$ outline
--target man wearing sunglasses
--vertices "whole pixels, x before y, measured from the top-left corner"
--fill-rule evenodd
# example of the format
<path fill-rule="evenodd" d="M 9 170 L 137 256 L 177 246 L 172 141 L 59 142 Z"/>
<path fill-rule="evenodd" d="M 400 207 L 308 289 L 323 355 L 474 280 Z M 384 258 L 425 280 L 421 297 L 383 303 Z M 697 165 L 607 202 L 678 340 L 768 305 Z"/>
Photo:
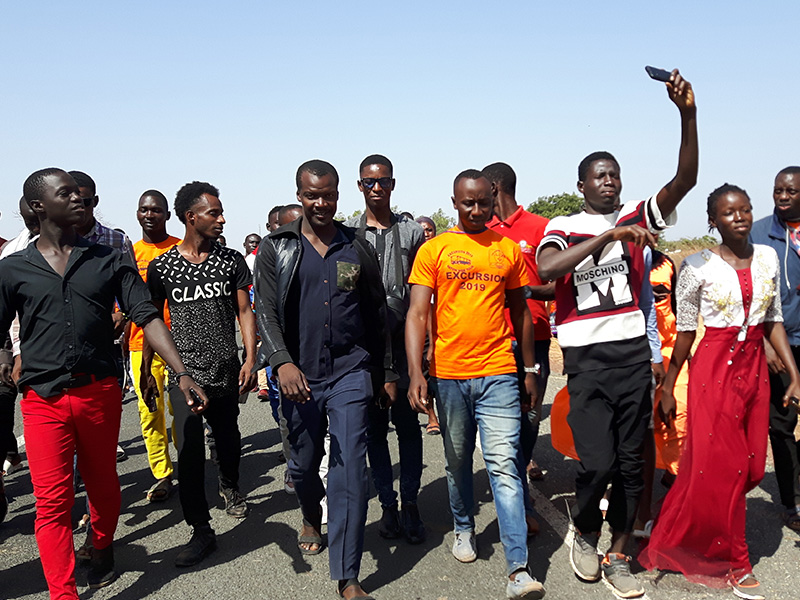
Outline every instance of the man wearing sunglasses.
<path fill-rule="evenodd" d="M 399 381 L 386 383 L 380 395 L 374 399 L 369 408 L 368 454 L 373 480 L 382 508 L 382 517 L 378 524 L 378 534 L 387 539 L 394 539 L 404 536 L 410 544 L 419 544 L 425 540 L 425 530 L 417 506 L 422 468 L 422 436 L 417 414 L 411 407 L 408 400 L 409 381 L 404 338 L 405 321 L 410 295 L 408 280 L 416 253 L 424 242 L 424 233 L 419 225 L 412 220 L 391 210 L 390 201 L 395 182 L 392 163 L 387 157 L 377 154 L 366 157 L 360 165 L 358 187 L 365 199 L 365 213 L 347 220 L 346 224 L 356 229 L 357 235 L 368 242 L 376 251 L 387 296 L 387 324 L 390 331 L 395 369 L 400 377 Z M 400 466 L 400 498 L 403 508 L 398 512 L 398 496 L 393 487 L 393 473 L 387 438 L 390 417 L 398 439 Z"/>

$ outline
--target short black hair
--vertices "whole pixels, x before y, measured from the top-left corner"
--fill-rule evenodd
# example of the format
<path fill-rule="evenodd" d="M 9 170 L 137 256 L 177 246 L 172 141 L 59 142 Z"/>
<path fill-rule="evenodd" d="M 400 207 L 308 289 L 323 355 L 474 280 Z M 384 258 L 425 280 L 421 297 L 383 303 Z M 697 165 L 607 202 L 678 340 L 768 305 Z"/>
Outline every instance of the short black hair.
<path fill-rule="evenodd" d="M 27 177 L 23 185 L 23 197 L 29 205 L 32 200 L 40 200 L 45 187 L 45 179 L 50 176 L 61 173 L 67 173 L 62 169 L 54 167 L 37 170 Z"/>
<path fill-rule="evenodd" d="M 80 171 L 74 170 L 68 172 L 73 178 L 77 183 L 78 187 L 89 188 L 93 196 L 96 195 L 96 185 L 94 180 L 87 174 Z"/>
<path fill-rule="evenodd" d="M 710 224 L 711 220 L 716 218 L 716 214 L 717 206 L 719 198 L 728 193 L 739 193 L 745 196 L 752 205 L 750 197 L 745 190 L 735 185 L 726 183 L 712 191 L 707 200 L 707 216 L 709 220 L 709 232 L 714 231 L 715 227 Z"/>
<path fill-rule="evenodd" d="M 186 224 L 185 213 L 190 210 L 203 194 L 207 194 L 215 197 L 219 197 L 219 190 L 209 183 L 205 182 L 194 181 L 186 184 L 177 192 L 174 203 L 174 211 L 182 223 Z"/>
<path fill-rule="evenodd" d="M 454 191 L 460 180 L 464 179 L 468 179 L 475 180 L 482 178 L 488 179 L 482 172 L 476 169 L 467 169 L 458 174 L 454 180 L 453 186 Z"/>
<path fill-rule="evenodd" d="M 599 160 L 611 160 L 616 164 L 619 169 L 619 163 L 615 157 L 610 153 L 606 151 L 598 151 L 590 154 L 581 161 L 578 167 L 578 181 L 585 181 L 587 173 L 592 163 Z"/>
<path fill-rule="evenodd" d="M 275 214 L 280 212 L 280 211 L 283 207 L 283 205 L 276 205 L 269 211 L 268 216 L 268 220 Z"/>
<path fill-rule="evenodd" d="M 147 197 L 151 197 L 159 201 L 163 204 L 164 209 L 168 212 L 169 208 L 168 201 L 166 197 L 163 193 L 155 189 L 151 189 L 144 192 L 140 195 L 140 199 Z"/>
<path fill-rule="evenodd" d="M 302 184 L 301 179 L 304 172 L 309 173 L 318 177 L 323 177 L 328 175 L 332 175 L 338 187 L 339 177 L 335 168 L 328 162 L 318 159 L 312 159 L 301 164 L 296 173 L 296 183 L 297 191 L 299 192 Z"/>
<path fill-rule="evenodd" d="M 781 175 L 788 174 L 794 175 L 796 174 L 800 174 L 800 166 L 787 166 L 779 171 L 776 177 Z"/>
<path fill-rule="evenodd" d="M 482 172 L 490 182 L 494 183 L 501 192 L 514 196 L 517 181 L 515 172 L 511 166 L 502 162 L 497 162 L 484 167 Z"/>
<path fill-rule="evenodd" d="M 382 155 L 378 154 L 373 154 L 363 159 L 359 167 L 359 176 L 364 168 L 370 165 L 382 165 L 388 167 L 390 172 L 390 176 L 393 176 L 393 166 L 390 160 L 386 157 Z"/>
<path fill-rule="evenodd" d="M 302 205 L 295 203 L 291 204 L 288 204 L 281 207 L 278 213 L 278 221 L 280 222 L 283 218 L 287 216 L 288 213 L 294 210 L 298 210 L 302 212 Z"/>

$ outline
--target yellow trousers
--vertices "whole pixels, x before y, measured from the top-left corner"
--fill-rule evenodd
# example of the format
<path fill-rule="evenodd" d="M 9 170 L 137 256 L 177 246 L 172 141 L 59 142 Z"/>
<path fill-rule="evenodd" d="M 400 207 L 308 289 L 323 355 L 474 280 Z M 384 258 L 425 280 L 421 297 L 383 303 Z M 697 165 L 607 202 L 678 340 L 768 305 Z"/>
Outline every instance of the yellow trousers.
<path fill-rule="evenodd" d="M 167 410 L 170 417 L 170 428 L 174 430 L 173 410 L 169 400 L 164 393 L 166 375 L 166 365 L 159 355 L 155 355 L 152 364 L 152 372 L 158 387 L 157 408 L 156 412 L 151 412 L 142 399 L 142 395 L 140 387 L 140 373 L 142 361 L 142 351 L 130 351 L 131 374 L 138 399 L 138 406 L 142 433 L 147 452 L 149 464 L 154 477 L 158 480 L 171 476 L 173 472 L 173 466 L 169 452 L 169 439 L 167 435 Z"/>

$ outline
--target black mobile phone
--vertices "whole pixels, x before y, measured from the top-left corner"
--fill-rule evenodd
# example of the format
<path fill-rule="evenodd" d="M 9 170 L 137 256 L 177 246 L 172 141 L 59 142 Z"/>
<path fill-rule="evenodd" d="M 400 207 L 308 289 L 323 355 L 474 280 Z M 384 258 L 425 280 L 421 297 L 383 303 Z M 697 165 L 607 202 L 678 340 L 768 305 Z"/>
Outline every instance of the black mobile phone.
<path fill-rule="evenodd" d="M 194 388 L 190 388 L 189 393 L 196 406 L 198 405 L 202 407 L 203 401 L 202 399 L 196 390 Z"/>
<path fill-rule="evenodd" d="M 645 69 L 647 73 L 652 79 L 663 82 L 668 82 L 671 76 L 671 72 L 663 69 L 657 68 L 650 66 L 646 66 Z"/>

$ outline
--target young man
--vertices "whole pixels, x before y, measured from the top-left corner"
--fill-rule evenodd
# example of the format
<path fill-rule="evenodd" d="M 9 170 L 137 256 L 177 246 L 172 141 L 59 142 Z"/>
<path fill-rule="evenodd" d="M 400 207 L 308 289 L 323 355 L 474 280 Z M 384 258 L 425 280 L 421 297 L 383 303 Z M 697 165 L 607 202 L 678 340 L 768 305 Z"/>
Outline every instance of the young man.
<path fill-rule="evenodd" d="M 255 254 L 258 246 L 262 240 L 261 236 L 256 233 L 247 234 L 243 244 L 245 261 L 252 272 L 255 260 Z"/>
<path fill-rule="evenodd" d="M 74 502 L 73 461 L 75 454 L 92 507 L 93 545 L 88 581 L 91 588 L 106 586 L 115 579 L 112 541 L 120 510 L 120 489 L 116 473 L 115 452 L 120 426 L 121 407 L 117 365 L 113 351 L 112 309 L 115 303 L 143 329 L 153 348 L 181 375 L 188 375 L 171 337 L 151 303 L 147 289 L 131 263 L 121 253 L 79 237 L 74 228 L 84 220 L 85 206 L 74 178 L 61 169 L 50 168 L 34 172 L 24 183 L 24 196 L 40 220 L 40 237 L 25 249 L 0 261 L 0 331 L 6 331 L 17 313 L 20 319 L 22 370 L 17 386 L 21 389 L 27 453 L 36 501 L 36 535 L 43 567 L 52 598 L 78 599 L 74 573 L 75 560 L 69 510 Z M 189 375 L 180 379 L 181 403 L 193 410 L 202 411 L 208 399 Z"/>
<path fill-rule="evenodd" d="M 135 258 L 131 243 L 127 236 L 119 231 L 106 227 L 97 221 L 94 215 L 94 209 L 99 203 L 100 199 L 97 193 L 95 181 L 86 173 L 74 170 L 69 172 L 78 185 L 85 207 L 84 220 L 75 227 L 78 234 L 91 242 L 107 245 L 119 251 L 133 262 Z M 123 334 L 128 321 L 122 312 L 115 309 L 112 315 L 116 339 L 120 339 Z M 117 344 L 114 349 L 117 360 L 122 370 L 124 370 L 124 362 L 121 345 Z M 127 459 L 125 452 L 118 444 L 117 449 L 117 462 Z M 122 385 L 123 378 L 119 382 Z"/>
<path fill-rule="evenodd" d="M 421 227 L 412 220 L 392 212 L 390 201 L 395 182 L 392 163 L 383 155 L 371 155 L 363 160 L 359 169 L 358 189 L 365 197 L 365 212 L 359 217 L 350 218 L 345 224 L 357 229 L 357 235 L 367 241 L 377 253 L 387 297 L 389 334 L 392 342 L 392 352 L 399 381 L 386 384 L 381 395 L 373 399 L 369 409 L 368 454 L 373 480 L 383 511 L 378 530 L 379 535 L 387 539 L 395 539 L 403 535 L 409 543 L 418 544 L 425 540 L 425 529 L 420 517 L 417 502 L 422 470 L 422 435 L 417 414 L 411 407 L 408 400 L 408 368 L 406 360 L 404 329 L 410 294 L 408 279 L 417 251 L 424 242 L 424 235 Z M 398 439 L 400 466 L 400 499 L 402 503 L 402 516 L 398 509 L 398 497 L 393 488 L 392 464 L 387 440 L 390 416 Z"/>
<path fill-rule="evenodd" d="M 157 387 L 157 395 L 151 399 L 151 405 L 145 403 L 140 384 L 143 343 L 142 329 L 132 323 L 129 333 L 130 364 L 132 379 L 137 396 L 141 428 L 150 467 L 156 482 L 150 489 L 147 496 L 150 502 L 166 501 L 172 492 L 173 465 L 169 453 L 169 439 L 167 435 L 167 415 L 173 415 L 172 407 L 164 397 L 164 386 L 166 378 L 166 364 L 159 355 L 153 357 L 151 372 Z M 141 195 L 137 208 L 136 217 L 142 229 L 142 239 L 133 245 L 137 269 L 143 280 L 147 281 L 147 271 L 151 261 L 180 243 L 181 239 L 167 234 L 166 223 L 171 215 L 166 197 L 158 190 L 148 190 Z M 169 326 L 169 312 L 164 310 L 164 321 Z"/>
<path fill-rule="evenodd" d="M 175 196 L 174 211 L 185 226 L 185 234 L 181 243 L 151 261 L 147 274 L 147 282 L 157 309 L 162 313 L 165 303 L 169 310 L 173 335 L 190 374 L 204 386 L 209 398 L 209 405 L 202 415 L 189 411 L 173 398 L 177 377 L 173 371 L 169 373 L 169 393 L 175 415 L 180 480 L 179 493 L 185 521 L 194 529 L 190 541 L 176 557 L 175 564 L 179 567 L 191 566 L 199 562 L 215 549 L 216 542 L 205 492 L 205 452 L 203 418 L 207 420 L 214 434 L 219 470 L 219 494 L 224 499 L 226 514 L 243 519 L 249 511 L 238 486 L 241 439 L 238 423 L 239 407 L 238 396 L 253 389 L 256 377 L 252 371 L 255 360 L 255 321 L 248 294 L 251 275 L 241 254 L 216 244 L 225 223 L 218 189 L 206 182 L 193 182 L 183 186 Z M 142 393 L 146 402 L 152 402 L 157 389 L 152 373 L 152 352 L 146 343 L 143 348 Z M 235 329 L 237 316 L 247 357 L 244 365 L 240 365 Z"/>
<path fill-rule="evenodd" d="M 784 324 L 796 363 L 800 358 L 800 297 L 797 292 L 800 280 L 800 169 L 797 165 L 783 168 L 776 176 L 773 191 L 774 213 L 752 224 L 751 238 L 753 242 L 772 246 L 783 260 L 780 282 Z M 797 410 L 792 406 L 784 406 L 783 399 L 788 381 L 786 368 L 769 343 L 765 338 L 765 348 L 770 374 L 771 397 L 769 434 L 774 460 L 780 499 L 785 508 L 784 522 L 791 530 L 800 531 L 800 442 L 794 437 L 797 423 Z"/>
<path fill-rule="evenodd" d="M 303 516 L 299 547 L 303 554 L 318 554 L 322 549 L 320 501 L 326 493 L 318 472 L 324 452 L 324 436 L 329 429 L 333 456 L 328 475 L 328 530 L 330 575 L 344 599 L 369 598 L 358 581 L 367 508 L 366 438 L 368 405 L 387 380 L 398 379 L 392 370 L 391 348 L 385 333 L 386 301 L 378 261 L 371 246 L 350 229 L 335 222 L 339 177 L 332 164 L 314 159 L 301 165 L 296 173 L 297 197 L 303 208 L 302 218 L 272 233 L 258 250 L 254 280 L 256 308 L 262 340 L 258 365 L 269 364 L 278 377 L 291 447 L 289 467 Z"/>
<path fill-rule="evenodd" d="M 409 399 L 416 411 L 425 412 L 429 400 L 422 362 L 427 323 L 433 296 L 435 316 L 432 331 L 434 353 L 429 372 L 436 387 L 437 406 L 444 445 L 449 496 L 455 527 L 454 557 L 461 562 L 476 561 L 472 460 L 477 432 L 481 438 L 481 446 L 495 501 L 501 538 L 507 563 L 506 594 L 511 599 L 543 597 L 545 587 L 529 575 L 523 483 L 518 460 L 521 412 L 537 397 L 533 329 L 523 290 L 530 282 L 518 244 L 485 227 L 492 214 L 494 199 L 491 183 L 480 171 L 466 170 L 455 178 L 452 202 L 458 213 L 458 226 L 425 243 L 418 252 L 411 275 L 411 301 L 406 328 L 406 345 L 410 379 Z M 525 394 L 520 398 L 514 356 L 511 349 L 511 331 L 503 313 L 506 303 L 524 361 Z"/>
<path fill-rule="evenodd" d="M 607 152 L 595 152 L 582 160 L 578 169 L 578 189 L 585 198 L 585 210 L 579 214 L 551 219 L 537 253 L 540 278 L 556 281 L 557 322 L 570 398 L 569 422 L 580 461 L 576 483 L 577 506 L 570 559 L 574 572 L 584 581 L 597 581 L 601 576 L 621 598 L 641 597 L 645 592 L 631 572 L 624 550 L 631 533 L 642 488 L 642 450 L 652 409 L 650 396 L 651 368 L 645 321 L 638 302 L 645 273 L 642 246 L 654 244 L 653 234 L 675 223 L 674 209 L 696 182 L 698 163 L 696 112 L 692 87 L 675 69 L 666 85 L 670 98 L 680 110 L 682 131 L 677 175 L 655 195 L 645 201 L 625 204 L 619 211 L 621 185 L 620 168 L 615 158 Z M 612 530 L 612 543 L 601 564 L 596 550 L 603 519 L 599 504 L 609 483 L 613 485 L 606 517 Z"/>
<path fill-rule="evenodd" d="M 487 226 L 519 244 L 527 269 L 531 284 L 525 288 L 525 295 L 533 323 L 535 341 L 535 358 L 538 369 L 537 380 L 538 395 L 531 410 L 522 416 L 521 429 L 521 466 L 525 469 L 523 482 L 527 491 L 527 477 L 542 479 L 541 469 L 531 459 L 538 434 L 542 405 L 550 372 L 549 352 L 551 330 L 545 302 L 554 299 L 554 284 L 542 282 L 538 275 L 535 255 L 549 220 L 525 210 L 515 199 L 516 173 L 507 163 L 498 162 L 484 167 L 483 172 L 492 184 L 495 195 L 494 216 Z M 526 492 L 526 516 L 530 533 L 538 532 L 539 527 L 533 515 L 533 506 L 530 495 Z M 517 371 L 521 395 L 524 391 L 524 372 L 519 347 L 515 345 L 515 355 L 517 362 Z"/>

